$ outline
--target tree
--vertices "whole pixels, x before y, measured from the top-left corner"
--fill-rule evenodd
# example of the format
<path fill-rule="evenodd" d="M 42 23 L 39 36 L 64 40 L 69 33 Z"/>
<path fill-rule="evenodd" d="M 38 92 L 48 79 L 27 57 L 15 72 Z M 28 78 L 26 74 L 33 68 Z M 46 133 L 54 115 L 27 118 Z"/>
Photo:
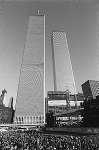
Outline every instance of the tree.
<path fill-rule="evenodd" d="M 53 112 L 50 112 L 46 114 L 46 119 L 47 127 L 54 127 L 56 122 L 56 118 L 53 114 Z"/>

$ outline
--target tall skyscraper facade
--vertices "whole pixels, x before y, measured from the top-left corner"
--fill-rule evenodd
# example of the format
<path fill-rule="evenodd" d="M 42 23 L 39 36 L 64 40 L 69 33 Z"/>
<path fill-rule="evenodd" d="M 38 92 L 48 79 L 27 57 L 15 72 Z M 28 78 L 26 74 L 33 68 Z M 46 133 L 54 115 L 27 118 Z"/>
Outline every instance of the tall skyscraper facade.
<path fill-rule="evenodd" d="M 69 51 L 66 35 L 64 31 L 60 31 L 54 30 L 52 34 L 52 52 L 53 68 L 54 84 L 54 91 L 64 91 L 68 89 L 71 94 L 75 94 L 76 91 L 74 77 L 72 67 Z"/>
<path fill-rule="evenodd" d="M 82 88 L 83 94 L 85 98 L 91 98 L 96 99 L 96 96 L 99 95 L 99 81 L 91 80 L 87 80 L 86 82 L 82 84 Z"/>
<path fill-rule="evenodd" d="M 30 16 L 28 25 L 27 34 L 25 45 L 25 47 L 22 60 L 21 70 L 20 74 L 18 90 L 17 95 L 16 107 L 15 114 L 15 123 L 20 123 L 24 124 L 24 123 L 28 124 L 33 123 L 33 124 L 44 123 L 44 81 L 45 75 L 44 71 L 45 65 L 44 63 L 45 57 L 45 16 L 43 15 L 38 15 L 36 16 Z"/>
<path fill-rule="evenodd" d="M 95 67 L 96 69 L 96 74 L 98 78 L 99 76 L 98 77 L 99 71 L 99 3 L 97 3 L 96 10 L 96 15 L 97 21 L 96 25 L 97 29 L 96 27 L 97 30 L 96 34 L 97 32 L 97 56 L 96 60 L 97 62 Z"/>

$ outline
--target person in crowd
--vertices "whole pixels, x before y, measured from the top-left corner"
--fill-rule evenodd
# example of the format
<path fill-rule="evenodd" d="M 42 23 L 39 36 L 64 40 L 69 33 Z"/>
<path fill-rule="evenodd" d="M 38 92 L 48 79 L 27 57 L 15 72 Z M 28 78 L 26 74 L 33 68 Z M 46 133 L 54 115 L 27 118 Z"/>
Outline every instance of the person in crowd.
<path fill-rule="evenodd" d="M 95 142 L 94 138 L 90 136 L 91 137 L 83 136 L 67 135 L 49 134 L 40 133 L 35 131 L 28 132 L 20 130 L 21 131 L 12 130 L 14 131 L 9 131 L 2 133 L 0 133 L 0 150 L 99 150 L 99 143 L 97 142 Z"/>

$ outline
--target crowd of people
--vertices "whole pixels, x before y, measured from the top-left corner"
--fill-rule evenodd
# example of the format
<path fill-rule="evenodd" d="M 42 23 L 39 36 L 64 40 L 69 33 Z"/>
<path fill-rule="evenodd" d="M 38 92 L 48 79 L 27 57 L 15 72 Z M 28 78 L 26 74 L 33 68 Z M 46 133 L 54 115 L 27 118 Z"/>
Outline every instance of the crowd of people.
<path fill-rule="evenodd" d="M 28 131 L 28 132 L 20 130 L 19 131 L 13 130 L 11 131 L 9 131 L 0 133 L 0 150 L 97 150 L 99 149 L 99 145 L 95 139 L 95 138 L 84 136 L 67 135 L 51 134 L 45 134 L 40 132 L 34 131 Z"/>

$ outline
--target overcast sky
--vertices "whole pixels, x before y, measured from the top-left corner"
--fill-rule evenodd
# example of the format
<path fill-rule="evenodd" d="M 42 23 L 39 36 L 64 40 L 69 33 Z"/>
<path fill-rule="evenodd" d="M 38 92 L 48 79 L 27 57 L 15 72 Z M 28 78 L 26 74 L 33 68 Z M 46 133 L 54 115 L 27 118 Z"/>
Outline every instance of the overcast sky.
<path fill-rule="evenodd" d="M 51 39 L 52 29 L 63 29 L 66 33 L 71 59 L 74 75 L 75 82 L 77 91 L 81 92 L 81 84 L 88 80 L 88 79 L 99 80 L 99 53 L 97 43 L 97 24 L 96 7 L 96 3 L 92 1 L 90 2 L 75 2 L 61 1 L 56 2 L 48 1 L 49 2 L 44 1 L 32 2 L 3 2 L 2 5 L 2 16 L 0 16 L 1 23 L 1 27 L 0 32 L 1 32 L 0 41 L 0 92 L 4 87 L 8 92 L 7 97 L 8 101 L 10 97 L 13 96 L 15 102 L 17 93 L 19 78 L 20 71 L 25 41 L 27 29 L 29 17 L 30 14 L 36 15 L 38 10 L 40 11 L 40 14 L 45 14 L 46 40 L 46 47 L 45 51 L 46 55 L 46 72 L 45 77 L 46 89 L 46 94 L 48 90 L 53 90 L 53 83 L 52 56 Z"/>

